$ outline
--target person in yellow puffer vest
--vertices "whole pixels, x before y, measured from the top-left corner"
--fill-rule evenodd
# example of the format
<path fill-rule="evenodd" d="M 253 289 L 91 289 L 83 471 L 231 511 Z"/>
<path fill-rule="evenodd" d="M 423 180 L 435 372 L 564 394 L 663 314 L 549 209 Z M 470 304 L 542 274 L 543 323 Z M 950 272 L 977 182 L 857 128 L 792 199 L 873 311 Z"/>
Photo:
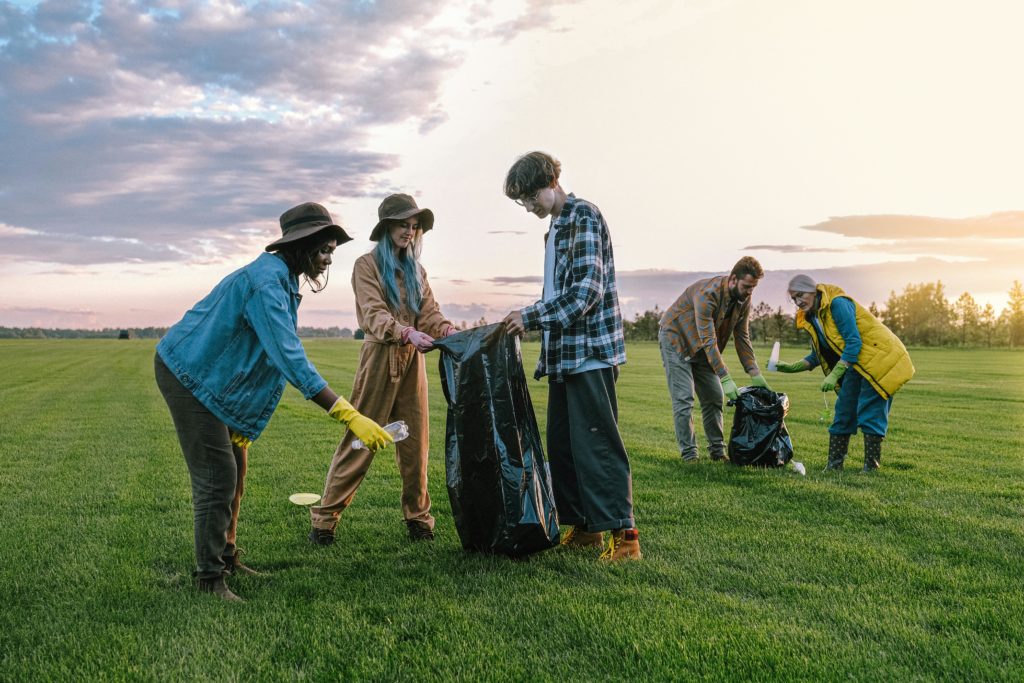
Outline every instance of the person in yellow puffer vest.
<path fill-rule="evenodd" d="M 886 435 L 893 396 L 916 373 L 908 352 L 898 337 L 871 313 L 853 300 L 838 286 L 816 282 L 808 276 L 801 273 L 790 280 L 787 293 L 797 307 L 796 326 L 809 334 L 813 353 L 794 363 L 779 362 L 776 367 L 781 372 L 801 372 L 821 366 L 826 376 L 821 385 L 822 392 L 838 391 L 833 422 L 829 429 L 830 435 L 827 470 L 842 470 L 847 453 L 850 437 L 860 428 L 864 438 L 864 472 L 879 469 L 883 441 Z"/>

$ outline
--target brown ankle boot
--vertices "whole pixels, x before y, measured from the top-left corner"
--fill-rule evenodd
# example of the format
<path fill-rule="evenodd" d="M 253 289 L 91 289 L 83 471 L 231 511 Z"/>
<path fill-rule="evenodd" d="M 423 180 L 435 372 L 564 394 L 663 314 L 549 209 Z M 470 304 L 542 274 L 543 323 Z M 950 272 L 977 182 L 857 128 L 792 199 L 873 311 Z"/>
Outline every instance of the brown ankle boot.
<path fill-rule="evenodd" d="M 614 562 L 625 560 L 638 560 L 642 559 L 638 538 L 638 530 L 634 528 L 620 529 L 612 532 L 610 541 L 599 559 L 603 561 Z"/>
<path fill-rule="evenodd" d="M 560 541 L 560 546 L 571 549 L 597 549 L 603 547 L 604 543 L 604 539 L 603 532 L 588 532 L 583 530 L 576 526 L 572 526 L 565 534 Z"/>
<path fill-rule="evenodd" d="M 211 593 L 226 601 L 237 602 L 244 602 L 244 600 L 230 590 L 227 586 L 223 576 L 197 579 L 197 587 L 200 592 L 206 592 Z"/>
<path fill-rule="evenodd" d="M 259 578 L 269 576 L 269 573 L 258 571 L 249 567 L 242 563 L 240 557 L 244 554 L 244 550 L 240 548 L 235 548 L 232 554 L 224 555 L 222 558 L 225 563 L 225 574 L 232 575 L 249 576 Z"/>

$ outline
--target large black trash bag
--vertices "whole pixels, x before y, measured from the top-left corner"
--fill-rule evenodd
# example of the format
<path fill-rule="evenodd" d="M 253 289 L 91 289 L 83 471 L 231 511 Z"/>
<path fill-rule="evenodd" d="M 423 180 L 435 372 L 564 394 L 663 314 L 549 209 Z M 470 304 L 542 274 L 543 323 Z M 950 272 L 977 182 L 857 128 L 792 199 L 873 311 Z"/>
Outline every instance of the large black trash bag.
<path fill-rule="evenodd" d="M 728 448 L 729 459 L 733 464 L 766 467 L 781 467 L 789 462 L 793 454 L 793 446 L 783 419 L 788 412 L 789 402 L 787 395 L 762 387 L 749 387 L 742 390 L 738 398 L 729 404 L 736 406 Z"/>
<path fill-rule="evenodd" d="M 433 343 L 442 352 L 439 364 L 442 386 L 448 405 L 446 432 L 446 481 L 456 527 L 464 549 L 519 557 L 558 545 L 559 532 L 550 475 L 541 444 L 541 438 L 523 370 L 518 339 L 507 334 L 502 323 L 472 328 Z"/>

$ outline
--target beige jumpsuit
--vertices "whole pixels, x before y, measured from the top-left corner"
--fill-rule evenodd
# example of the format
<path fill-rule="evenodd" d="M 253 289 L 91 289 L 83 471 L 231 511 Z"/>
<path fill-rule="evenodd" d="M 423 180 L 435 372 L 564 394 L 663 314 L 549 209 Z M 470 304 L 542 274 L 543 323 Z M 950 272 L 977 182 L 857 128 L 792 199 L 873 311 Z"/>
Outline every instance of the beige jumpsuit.
<path fill-rule="evenodd" d="M 405 521 L 419 521 L 434 526 L 427 486 L 429 435 L 427 385 L 424 358 L 411 344 L 401 344 L 401 333 L 408 325 L 435 338 L 444 337 L 453 326 L 441 313 L 429 286 L 425 271 L 420 267 L 423 285 L 420 315 L 414 316 L 406 304 L 406 292 L 401 273 L 396 275 L 402 306 L 397 315 L 388 307 L 373 252 L 361 256 L 355 261 L 352 280 L 358 324 L 365 334 L 350 401 L 357 411 L 383 425 L 396 420 L 403 420 L 408 424 L 409 436 L 396 444 L 396 460 L 402 482 L 401 506 Z M 311 507 L 312 527 L 334 530 L 341 512 L 350 505 L 373 460 L 374 453 L 367 449 L 353 449 L 350 445 L 355 436 L 349 431 L 338 446 L 327 474 L 321 505 Z"/>

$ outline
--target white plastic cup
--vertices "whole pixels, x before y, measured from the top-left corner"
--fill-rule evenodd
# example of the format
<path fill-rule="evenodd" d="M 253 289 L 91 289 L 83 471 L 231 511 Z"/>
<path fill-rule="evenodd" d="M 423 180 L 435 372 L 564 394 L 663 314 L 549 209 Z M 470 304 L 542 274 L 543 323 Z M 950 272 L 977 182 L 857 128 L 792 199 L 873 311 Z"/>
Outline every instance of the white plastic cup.
<path fill-rule="evenodd" d="M 383 427 L 384 431 L 388 432 L 393 438 L 395 442 L 403 440 L 409 436 L 409 431 L 406 423 L 402 419 L 388 424 Z M 356 449 L 360 449 L 364 448 L 364 443 L 357 438 L 352 441 L 352 448 Z"/>
<path fill-rule="evenodd" d="M 767 367 L 768 371 L 776 371 L 780 353 L 780 342 L 776 341 L 773 346 Z"/>

